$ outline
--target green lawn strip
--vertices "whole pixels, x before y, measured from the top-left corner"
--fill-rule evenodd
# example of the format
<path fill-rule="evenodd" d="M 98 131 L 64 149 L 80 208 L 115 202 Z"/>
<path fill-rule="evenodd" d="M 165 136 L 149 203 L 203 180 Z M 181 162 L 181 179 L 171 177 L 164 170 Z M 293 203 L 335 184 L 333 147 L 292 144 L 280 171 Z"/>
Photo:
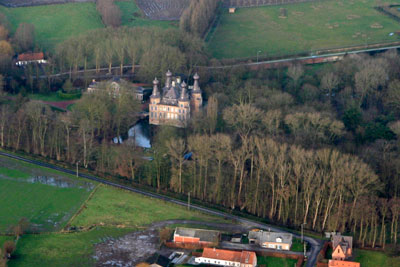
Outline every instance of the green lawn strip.
<path fill-rule="evenodd" d="M 298 261 L 294 259 L 284 258 L 273 257 L 265 256 L 258 256 L 257 259 L 257 265 L 259 266 L 263 265 L 269 267 L 290 267 L 295 266 L 295 265 L 297 262 Z"/>
<path fill-rule="evenodd" d="M 354 252 L 355 257 L 354 261 L 359 262 L 362 267 L 366 267 L 387 266 L 400 266 L 400 257 L 395 258 L 389 257 L 389 256 L 382 252 L 376 251 L 371 251 L 367 250 L 355 249 Z"/>
<path fill-rule="evenodd" d="M 44 50 L 53 50 L 55 45 L 69 38 L 69 37 L 78 35 L 93 29 L 104 27 L 101 20 L 100 16 L 97 11 L 94 3 L 71 3 L 67 4 L 46 5 L 15 8 L 7 8 L 0 5 L 0 11 L 6 15 L 11 25 L 12 31 L 14 33 L 20 23 L 29 23 L 34 25 L 35 29 L 35 40 L 37 45 Z"/>
<path fill-rule="evenodd" d="M 16 169 L 12 169 L 5 167 L 1 166 L 1 162 L 0 164 L 0 177 L 2 176 L 4 177 L 22 179 L 27 179 L 31 177 L 31 175 L 23 171 Z"/>
<path fill-rule="evenodd" d="M 52 102 L 58 102 L 67 101 L 59 96 L 57 92 L 50 92 L 52 93 L 42 94 L 28 94 L 27 96 L 29 99 L 36 100 Z"/>
<path fill-rule="evenodd" d="M 137 194 L 107 186 L 100 186 L 87 204 L 87 208 L 83 211 L 71 222 L 71 226 L 79 226 L 88 227 L 92 225 L 99 225 L 133 227 L 143 226 L 158 221 L 162 221 L 172 219 L 201 220 L 210 221 L 224 221 L 220 218 L 211 216 L 195 211 L 189 211 L 185 208 L 177 205 L 160 200 L 147 197 Z"/>
<path fill-rule="evenodd" d="M 140 26 L 144 27 L 151 26 L 156 26 L 164 28 L 174 27 L 178 26 L 177 22 L 173 21 L 160 21 L 148 19 L 137 6 L 134 0 L 128 0 L 126 1 L 117 1 L 116 4 L 120 8 L 122 15 L 121 21 L 123 26 L 135 27 Z"/>
<path fill-rule="evenodd" d="M 129 229 L 108 228 L 98 227 L 86 232 L 66 233 L 53 233 L 37 235 L 25 235 L 19 240 L 17 249 L 12 260 L 8 262 L 8 266 L 67 266 L 93 266 L 95 261 L 92 257 L 94 252 L 94 244 L 102 242 L 108 238 L 117 238 L 135 230 L 131 228 Z"/>
<path fill-rule="evenodd" d="M 301 243 L 301 239 L 297 238 L 293 238 L 292 242 L 291 251 L 298 252 L 303 252 L 304 250 L 304 246 L 302 242 Z"/>
<path fill-rule="evenodd" d="M 389 34 L 399 30 L 400 24 L 393 19 L 382 14 L 373 8 L 377 2 L 373 0 L 356 0 L 352 1 L 324 1 L 251 8 L 238 8 L 234 14 L 229 14 L 226 9 L 221 16 L 219 25 L 212 34 L 208 43 L 208 49 L 215 58 L 231 58 L 256 57 L 257 51 L 261 51 L 259 56 L 282 56 L 302 52 L 307 52 L 324 49 L 370 44 L 374 43 L 399 41 L 400 37 L 395 34 L 391 36 Z M 287 18 L 280 18 L 280 8 L 287 8 Z"/>
<path fill-rule="evenodd" d="M 68 220 L 79 208 L 82 202 L 86 199 L 90 192 L 82 188 L 63 188 L 37 183 L 31 183 L 23 181 L 19 181 L 4 179 L 0 179 L 0 201 L 2 204 L 0 207 L 0 232 L 4 232 L 12 225 L 16 225 L 21 218 L 27 218 L 31 225 L 31 230 L 38 231 L 52 231 L 60 229 L 65 225 Z"/>

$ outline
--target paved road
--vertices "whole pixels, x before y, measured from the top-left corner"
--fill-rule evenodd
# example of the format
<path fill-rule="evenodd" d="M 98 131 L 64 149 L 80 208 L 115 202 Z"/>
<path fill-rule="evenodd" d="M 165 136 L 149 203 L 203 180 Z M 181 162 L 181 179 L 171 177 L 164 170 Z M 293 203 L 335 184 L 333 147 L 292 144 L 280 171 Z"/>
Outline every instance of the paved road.
<path fill-rule="evenodd" d="M 248 227 L 255 227 L 267 229 L 278 232 L 291 232 L 289 231 L 285 231 L 277 227 L 270 225 L 254 221 L 237 216 L 196 205 L 191 205 L 191 208 L 212 215 L 230 219 L 235 220 L 239 222 Z M 79 175 L 80 177 L 88 179 L 114 187 L 123 189 L 150 197 L 160 199 L 172 203 L 183 206 L 187 206 L 187 203 L 183 201 L 177 200 L 173 198 L 155 193 L 144 191 L 140 189 L 130 187 L 111 182 L 94 176 L 81 173 Z M 0 155 L 11 158 L 19 160 L 40 166 L 45 167 L 69 174 L 75 175 L 76 172 L 65 168 L 59 167 L 55 165 L 29 159 L 23 157 L 0 151 Z M 314 238 L 308 237 L 304 237 L 304 240 L 310 244 L 311 250 L 307 254 L 308 260 L 306 266 L 311 267 L 315 266 L 318 254 L 322 247 L 322 241 Z M 292 233 L 295 237 L 300 238 L 299 234 Z"/>

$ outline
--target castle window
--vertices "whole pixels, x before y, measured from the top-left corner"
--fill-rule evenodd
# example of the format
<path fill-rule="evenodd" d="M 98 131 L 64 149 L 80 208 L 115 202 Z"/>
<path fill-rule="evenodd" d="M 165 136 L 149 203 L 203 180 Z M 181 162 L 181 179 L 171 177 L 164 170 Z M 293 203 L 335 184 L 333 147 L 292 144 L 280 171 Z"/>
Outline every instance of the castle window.
<path fill-rule="evenodd" d="M 154 109 L 157 110 L 157 106 L 155 106 Z"/>
<path fill-rule="evenodd" d="M 153 118 L 153 112 L 151 112 L 151 118 Z"/>
<path fill-rule="evenodd" d="M 180 121 L 182 119 L 180 114 L 179 117 Z"/>
<path fill-rule="evenodd" d="M 168 106 L 167 110 L 169 111 L 170 110 Z"/>
<path fill-rule="evenodd" d="M 183 108 L 182 113 L 185 113 L 185 110 Z"/>
<path fill-rule="evenodd" d="M 181 109 L 179 109 L 179 113 L 181 113 Z"/>
<path fill-rule="evenodd" d="M 182 107 L 183 107 L 183 104 L 179 105 Z"/>
<path fill-rule="evenodd" d="M 151 110 L 153 110 L 153 106 L 151 106 Z"/>

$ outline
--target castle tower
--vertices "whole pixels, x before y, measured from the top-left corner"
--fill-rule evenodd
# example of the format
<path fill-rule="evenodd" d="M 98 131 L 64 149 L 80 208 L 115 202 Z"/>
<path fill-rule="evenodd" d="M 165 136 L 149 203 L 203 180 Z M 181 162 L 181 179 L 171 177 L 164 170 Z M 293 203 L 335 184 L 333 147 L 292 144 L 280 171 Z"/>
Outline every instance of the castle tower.
<path fill-rule="evenodd" d="M 168 70 L 166 74 L 166 77 L 165 88 L 168 88 L 168 90 L 171 86 L 172 78 L 172 74 L 170 70 Z"/>
<path fill-rule="evenodd" d="M 197 73 L 193 76 L 194 82 L 193 89 L 191 97 L 191 103 L 192 109 L 194 112 L 198 112 L 202 106 L 202 92 L 199 85 L 199 76 Z"/>
<path fill-rule="evenodd" d="M 149 123 L 152 124 L 159 124 L 159 111 L 157 110 L 157 106 L 161 101 L 161 97 L 158 86 L 159 84 L 159 82 L 156 77 L 153 82 L 153 89 L 151 97 L 150 95 L 149 116 Z"/>
<path fill-rule="evenodd" d="M 181 84 L 181 88 L 182 88 L 180 96 L 178 100 L 179 114 L 179 119 L 186 127 L 187 122 L 190 118 L 190 103 L 188 94 L 187 89 L 187 85 L 184 80 Z"/>

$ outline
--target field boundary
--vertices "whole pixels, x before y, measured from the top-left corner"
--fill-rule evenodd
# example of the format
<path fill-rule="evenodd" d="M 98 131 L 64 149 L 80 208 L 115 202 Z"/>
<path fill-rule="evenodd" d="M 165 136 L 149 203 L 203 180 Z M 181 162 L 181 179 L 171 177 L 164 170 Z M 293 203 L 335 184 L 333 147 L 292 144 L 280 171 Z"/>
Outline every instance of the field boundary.
<path fill-rule="evenodd" d="M 77 211 L 69 220 L 66 225 L 65 225 L 61 231 L 62 232 L 68 232 L 68 230 L 67 230 L 70 226 L 73 220 L 79 215 L 80 215 L 83 210 L 86 209 L 86 205 L 92 198 L 97 190 L 100 186 L 104 186 L 102 184 L 98 184 L 92 191 L 89 195 L 87 199 L 83 202 L 81 206 Z"/>
<path fill-rule="evenodd" d="M 253 7 L 272 6 L 276 6 L 281 5 L 292 4 L 308 2 L 316 2 L 319 0 L 260 0 L 251 0 L 247 1 L 239 0 L 223 0 L 223 4 L 222 4 L 224 8 L 234 7 L 237 8 L 249 8 Z M 230 3 L 240 3 L 238 4 L 232 4 Z"/>

